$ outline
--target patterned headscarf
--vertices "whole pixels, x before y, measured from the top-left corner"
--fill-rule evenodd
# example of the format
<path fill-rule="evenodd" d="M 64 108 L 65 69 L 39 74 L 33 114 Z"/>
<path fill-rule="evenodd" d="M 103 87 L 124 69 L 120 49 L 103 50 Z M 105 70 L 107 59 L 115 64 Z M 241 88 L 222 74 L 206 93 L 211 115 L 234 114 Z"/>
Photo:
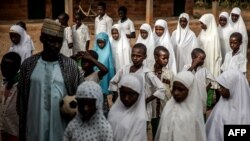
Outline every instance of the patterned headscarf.
<path fill-rule="evenodd" d="M 103 100 L 103 96 L 102 93 L 101 88 L 96 82 L 92 81 L 85 81 L 79 85 L 77 89 L 76 96 L 76 98 L 92 98 L 96 99 L 96 105 L 97 109 L 102 109 Z"/>

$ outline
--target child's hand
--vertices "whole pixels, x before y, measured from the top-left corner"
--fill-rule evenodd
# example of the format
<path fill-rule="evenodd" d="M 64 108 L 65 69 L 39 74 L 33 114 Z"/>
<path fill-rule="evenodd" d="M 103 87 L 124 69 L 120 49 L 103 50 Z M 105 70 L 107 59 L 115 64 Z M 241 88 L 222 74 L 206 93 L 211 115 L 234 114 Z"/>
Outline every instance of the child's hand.
<path fill-rule="evenodd" d="M 82 52 L 81 54 L 84 59 L 89 60 L 93 59 L 93 57 L 87 52 Z"/>
<path fill-rule="evenodd" d="M 170 85 L 170 80 L 168 79 L 163 79 L 162 82 L 166 84 Z"/>

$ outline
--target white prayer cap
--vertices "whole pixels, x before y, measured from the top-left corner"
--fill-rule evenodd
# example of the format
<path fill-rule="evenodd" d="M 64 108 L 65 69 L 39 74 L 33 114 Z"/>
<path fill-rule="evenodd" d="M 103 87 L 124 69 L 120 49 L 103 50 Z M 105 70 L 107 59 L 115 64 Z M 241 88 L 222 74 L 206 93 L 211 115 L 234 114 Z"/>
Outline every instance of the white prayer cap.
<path fill-rule="evenodd" d="M 124 75 L 121 80 L 119 84 L 119 88 L 120 87 L 122 86 L 127 87 L 135 91 L 139 94 L 141 94 L 142 82 L 140 79 L 139 75 L 133 74 L 127 74 L 129 75 Z"/>
<path fill-rule="evenodd" d="M 230 18 L 229 17 L 229 16 L 228 12 L 224 12 L 226 11 L 222 12 L 221 12 L 219 16 L 220 17 Z"/>
<path fill-rule="evenodd" d="M 189 89 L 190 87 L 193 83 L 194 79 L 194 75 L 189 71 L 183 71 L 179 73 L 174 77 L 174 82 L 177 81 L 181 83 L 187 88 Z"/>
<path fill-rule="evenodd" d="M 231 13 L 233 13 L 239 15 L 241 14 L 241 12 L 240 8 L 236 7 L 232 9 Z"/>

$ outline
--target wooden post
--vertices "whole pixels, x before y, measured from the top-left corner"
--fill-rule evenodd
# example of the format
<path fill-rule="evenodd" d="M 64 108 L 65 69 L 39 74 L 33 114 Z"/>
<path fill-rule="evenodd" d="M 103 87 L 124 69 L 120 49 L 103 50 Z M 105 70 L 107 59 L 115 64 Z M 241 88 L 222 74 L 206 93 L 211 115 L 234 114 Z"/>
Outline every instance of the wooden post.
<path fill-rule="evenodd" d="M 69 22 L 68 20 L 69 25 L 72 25 L 73 23 L 73 0 L 65 0 L 65 14 L 66 12 L 69 16 Z"/>
<path fill-rule="evenodd" d="M 153 22 L 153 0 L 146 0 L 146 23 L 150 24 L 150 26 Z"/>
<path fill-rule="evenodd" d="M 212 12 L 214 15 L 216 19 L 217 19 L 219 12 L 219 4 L 218 0 L 213 0 L 212 3 Z"/>

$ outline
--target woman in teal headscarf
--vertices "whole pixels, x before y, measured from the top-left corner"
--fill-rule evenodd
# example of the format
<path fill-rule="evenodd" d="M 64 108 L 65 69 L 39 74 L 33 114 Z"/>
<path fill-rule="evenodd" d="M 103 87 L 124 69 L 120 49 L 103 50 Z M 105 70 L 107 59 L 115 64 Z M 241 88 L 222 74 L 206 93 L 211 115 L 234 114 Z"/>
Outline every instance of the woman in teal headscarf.
<path fill-rule="evenodd" d="M 93 50 L 97 52 L 99 56 L 98 61 L 100 62 L 108 68 L 108 73 L 104 76 L 103 77 L 100 82 L 100 85 L 102 89 L 103 94 L 108 95 L 106 94 L 110 94 L 109 93 L 108 89 L 110 80 L 111 80 L 115 73 L 114 68 L 114 64 L 112 59 L 113 59 L 112 55 L 112 51 L 111 46 L 108 35 L 106 33 L 102 32 L 96 36 L 96 37 Z"/>

